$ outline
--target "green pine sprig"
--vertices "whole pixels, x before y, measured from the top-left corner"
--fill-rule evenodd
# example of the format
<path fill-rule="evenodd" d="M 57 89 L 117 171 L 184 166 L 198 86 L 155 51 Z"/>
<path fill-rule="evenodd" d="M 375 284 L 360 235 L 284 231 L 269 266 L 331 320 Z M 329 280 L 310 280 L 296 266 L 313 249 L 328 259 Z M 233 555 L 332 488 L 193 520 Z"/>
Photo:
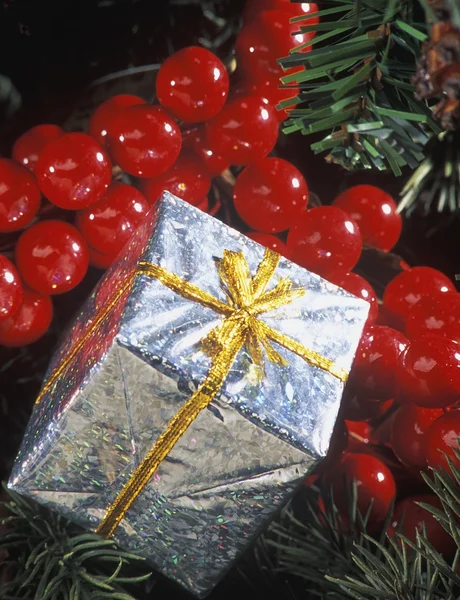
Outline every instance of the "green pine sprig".
<path fill-rule="evenodd" d="M 294 49 L 290 56 L 281 58 L 279 62 L 285 70 L 301 66 L 301 71 L 287 74 L 280 79 L 284 85 L 299 85 L 300 91 L 284 127 L 284 133 L 300 132 L 304 135 L 321 134 L 321 139 L 310 146 L 315 153 L 329 152 L 326 159 L 350 169 L 364 168 L 391 169 L 395 175 L 400 175 L 404 166 L 416 168 L 423 159 L 423 148 L 433 133 L 439 134 L 441 130 L 433 118 L 428 105 L 415 99 L 411 78 L 415 72 L 420 50 L 420 43 L 427 38 L 425 21 L 417 22 L 414 15 L 419 5 L 417 0 L 328 0 L 322 9 L 307 16 L 318 16 L 321 21 L 315 25 L 303 25 L 304 16 L 294 18 L 301 32 L 317 31 L 317 35 L 309 42 Z M 293 105 L 291 99 L 279 104 L 280 109 Z M 312 52 L 303 52 L 308 45 L 314 46 Z"/>
<path fill-rule="evenodd" d="M 3 519 L 0 537 L 0 550 L 6 555 L 0 567 L 12 571 L 12 579 L 0 584 L 0 599 L 7 600 L 30 599 L 35 600 L 136 600 L 127 588 L 145 581 L 151 576 L 146 572 L 143 559 L 119 549 L 114 542 L 103 539 L 96 534 L 85 532 L 63 518 L 23 498 L 14 492 L 8 490 L 9 500 L 2 504 L 10 515 Z M 136 565 L 135 572 L 131 572 L 132 565 Z"/>
<path fill-rule="evenodd" d="M 441 470 L 432 471 L 431 475 L 423 474 L 426 483 L 441 500 L 442 510 L 423 503 L 419 503 L 434 516 L 453 539 L 457 547 L 457 551 L 452 561 L 448 562 L 430 543 L 424 531 L 417 533 L 415 544 L 398 532 L 392 538 L 385 533 L 391 520 L 391 509 L 378 537 L 369 528 L 369 509 L 365 516 L 358 511 L 356 483 L 349 490 L 347 502 L 348 512 L 345 523 L 340 516 L 332 495 L 324 495 L 324 507 L 318 503 L 318 490 L 312 487 L 303 493 L 302 502 L 287 507 L 278 522 L 274 523 L 262 541 L 272 551 L 277 572 L 293 575 L 302 580 L 312 598 L 339 600 L 350 598 L 357 600 L 455 600 L 460 597 L 460 578 L 458 571 L 460 560 L 460 469 L 447 457 L 451 473 Z M 456 455 L 460 462 L 460 451 Z"/>

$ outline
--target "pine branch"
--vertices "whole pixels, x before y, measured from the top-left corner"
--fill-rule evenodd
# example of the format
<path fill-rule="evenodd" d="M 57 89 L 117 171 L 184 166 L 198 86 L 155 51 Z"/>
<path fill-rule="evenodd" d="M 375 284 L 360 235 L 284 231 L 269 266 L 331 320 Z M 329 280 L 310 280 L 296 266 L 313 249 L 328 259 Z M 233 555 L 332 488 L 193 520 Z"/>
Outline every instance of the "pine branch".
<path fill-rule="evenodd" d="M 6 556 L 1 566 L 12 572 L 12 578 L 0 584 L 0 597 L 4 600 L 22 599 L 45 600 L 87 600 L 101 598 L 116 600 L 135 600 L 126 587 L 146 581 L 150 576 L 142 566 L 137 566 L 134 573 L 129 570 L 133 563 L 142 563 L 143 559 L 123 551 L 118 548 L 114 542 L 106 540 L 95 534 L 84 532 L 58 515 L 26 500 L 14 492 L 8 490 L 9 500 L 2 504 L 10 515 L 3 519 L 3 526 L 0 535 L 0 548 Z"/>
<path fill-rule="evenodd" d="M 417 534 L 415 543 L 407 539 L 399 531 L 394 538 L 385 534 L 391 519 L 387 518 L 381 529 L 380 538 L 370 534 L 368 515 L 361 515 L 357 507 L 356 484 L 349 490 L 347 522 L 341 517 L 332 497 L 326 495 L 323 507 L 318 501 L 318 489 L 310 488 L 303 493 L 303 501 L 297 506 L 291 505 L 284 511 L 279 522 L 271 527 L 265 538 L 265 544 L 273 550 L 277 571 L 295 576 L 305 581 L 305 586 L 313 596 L 323 599 L 388 600 L 454 600 L 460 597 L 460 577 L 458 573 L 460 557 L 460 471 L 448 458 L 451 474 L 441 471 L 434 471 L 431 476 L 423 475 L 427 484 L 440 498 L 443 510 L 419 503 L 433 515 L 456 542 L 457 552 L 451 565 L 430 544 L 423 532 Z"/>
<path fill-rule="evenodd" d="M 414 98 L 411 81 L 420 52 L 420 42 L 427 38 L 426 24 L 415 22 L 414 12 L 418 6 L 417 0 L 370 0 L 359 2 L 352 0 L 330 0 L 315 15 L 322 19 L 319 25 L 306 26 L 297 18 L 301 32 L 316 30 L 318 34 L 309 44 L 313 46 L 312 52 L 301 52 L 297 47 L 290 56 L 279 60 L 284 69 L 302 66 L 302 71 L 281 77 L 282 84 L 297 83 L 301 90 L 283 130 L 287 133 L 299 131 L 304 135 L 323 133 L 322 139 L 310 145 L 315 153 L 330 151 L 325 160 L 340 164 L 348 169 L 365 168 L 390 169 L 398 176 L 405 165 L 415 169 L 423 159 L 423 149 L 433 132 L 438 133 L 442 130 L 435 121 L 427 104 Z"/>

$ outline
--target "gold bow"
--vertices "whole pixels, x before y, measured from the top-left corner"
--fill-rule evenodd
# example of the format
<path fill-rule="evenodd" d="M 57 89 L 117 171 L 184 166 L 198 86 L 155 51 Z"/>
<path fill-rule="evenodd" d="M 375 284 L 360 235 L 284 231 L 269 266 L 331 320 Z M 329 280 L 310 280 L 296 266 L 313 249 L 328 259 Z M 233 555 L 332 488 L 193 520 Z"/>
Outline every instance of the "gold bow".
<path fill-rule="evenodd" d="M 263 370 L 263 349 L 270 361 L 284 366 L 287 362 L 274 348 L 270 342 L 274 342 L 298 355 L 307 362 L 325 370 L 342 381 L 346 381 L 347 373 L 325 357 L 272 328 L 257 318 L 260 314 L 268 312 L 291 302 L 305 293 L 303 289 L 294 287 L 288 278 L 281 279 L 271 290 L 265 291 L 279 263 L 280 256 L 271 250 L 267 249 L 254 277 L 250 275 L 249 268 L 243 253 L 224 250 L 223 257 L 219 262 L 218 271 L 221 280 L 227 291 L 226 303 L 157 265 L 143 262 L 138 265 L 137 275 L 143 274 L 158 280 L 178 294 L 211 309 L 225 317 L 202 341 L 202 350 L 213 359 L 207 378 L 169 422 L 165 430 L 134 472 L 106 513 L 97 530 L 103 536 L 110 537 L 131 506 L 170 451 L 203 409 L 207 407 L 220 390 L 226 379 L 238 352 L 245 346 L 255 364 Z"/>

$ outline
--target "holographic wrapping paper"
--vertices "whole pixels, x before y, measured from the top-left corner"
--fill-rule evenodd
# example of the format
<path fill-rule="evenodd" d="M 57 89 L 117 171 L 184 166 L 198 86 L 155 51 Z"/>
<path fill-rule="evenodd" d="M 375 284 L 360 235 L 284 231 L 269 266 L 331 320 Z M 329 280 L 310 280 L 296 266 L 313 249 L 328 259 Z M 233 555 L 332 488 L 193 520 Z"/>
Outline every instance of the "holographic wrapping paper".
<path fill-rule="evenodd" d="M 115 532 L 114 539 L 125 549 L 146 557 L 154 567 L 201 598 L 206 595 L 287 500 L 305 476 L 311 465 L 326 453 L 342 395 L 343 384 L 327 372 L 310 365 L 283 348 L 275 346 L 289 364 L 284 367 L 265 361 L 265 378 L 261 381 L 244 347 L 240 352 L 219 395 L 195 420 L 167 457 Z M 8 486 L 94 531 L 123 485 L 177 411 L 207 375 L 211 361 L 200 349 L 199 342 L 223 317 L 180 296 L 156 280 L 141 275 L 94 334 L 87 337 L 80 351 L 35 407 Z M 225 301 L 215 262 L 225 249 L 243 251 L 253 274 L 261 260 L 265 249 L 241 234 L 166 192 L 148 221 L 135 234 L 117 263 L 108 271 L 82 309 L 50 364 L 48 378 L 98 313 L 141 260 L 156 263 Z M 368 312 L 368 304 L 282 257 L 268 290 L 283 276 L 306 289 L 305 295 L 284 307 L 260 316 L 263 321 L 349 370 Z"/>

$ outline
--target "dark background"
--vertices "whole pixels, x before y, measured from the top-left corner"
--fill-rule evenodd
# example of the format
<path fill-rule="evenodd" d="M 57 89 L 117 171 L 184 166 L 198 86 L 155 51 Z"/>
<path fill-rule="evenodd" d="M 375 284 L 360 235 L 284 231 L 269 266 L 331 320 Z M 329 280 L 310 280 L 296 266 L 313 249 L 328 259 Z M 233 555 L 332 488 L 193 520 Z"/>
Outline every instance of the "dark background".
<path fill-rule="evenodd" d="M 169 0 L 0 0 L 0 156 L 8 156 L 15 138 L 32 125 L 49 122 L 81 129 L 89 112 L 105 97 L 121 91 L 147 96 L 154 96 L 153 71 L 143 75 L 118 78 L 116 86 L 88 87 L 99 78 L 134 67 L 157 64 L 176 49 L 207 40 L 227 64 L 231 56 L 232 43 L 238 27 L 243 0 Z M 100 277 L 100 272 L 91 268 L 85 280 L 77 289 L 55 300 L 56 315 L 53 327 L 46 337 L 29 347 L 21 349 L 0 349 L 0 477 L 6 478 L 20 440 L 25 423 L 58 334 Z M 358 183 L 368 183 L 383 187 L 396 198 L 408 174 L 398 178 L 372 171 L 358 174 L 347 173 L 337 166 L 326 164 L 321 156 L 314 156 L 309 150 L 309 141 L 300 135 L 280 139 L 278 152 L 301 169 L 312 191 L 325 203 L 330 203 L 340 190 Z M 459 224 L 434 215 L 428 219 L 415 218 L 405 221 L 402 239 L 395 251 L 411 264 L 425 264 L 444 270 L 451 278 L 459 271 Z M 218 587 L 212 598 L 268 598 L 276 595 L 286 599 L 293 597 L 283 581 L 274 581 L 261 574 L 251 559 L 243 562 L 243 573 L 235 572 Z M 372 282 L 383 285 L 386 272 L 392 272 L 394 261 L 368 252 L 362 262 L 362 270 Z M 178 599 L 183 595 L 168 583 L 160 581 L 152 596 L 159 599 L 163 593 Z M 16 236 L 0 236 L 0 251 L 8 254 L 14 246 Z"/>

